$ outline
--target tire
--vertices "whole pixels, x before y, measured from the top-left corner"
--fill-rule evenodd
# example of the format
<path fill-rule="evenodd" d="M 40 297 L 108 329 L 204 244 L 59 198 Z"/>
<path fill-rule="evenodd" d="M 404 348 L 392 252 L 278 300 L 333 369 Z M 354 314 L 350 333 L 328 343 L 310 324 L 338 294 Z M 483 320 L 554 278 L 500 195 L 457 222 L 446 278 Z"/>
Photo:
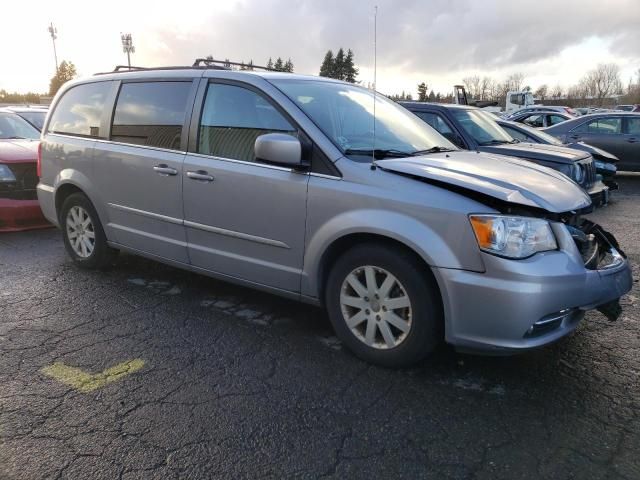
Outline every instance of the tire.
<path fill-rule="evenodd" d="M 441 297 L 434 278 L 411 253 L 380 244 L 363 244 L 350 249 L 337 260 L 329 274 L 325 290 L 325 304 L 337 336 L 360 358 L 368 362 L 386 367 L 402 367 L 414 364 L 436 349 L 442 340 L 444 324 Z M 360 281 L 359 286 L 353 279 Z M 369 289 L 369 284 L 376 285 Z"/>
<path fill-rule="evenodd" d="M 59 221 L 63 234 L 64 243 L 68 254 L 77 265 L 83 268 L 92 269 L 104 268 L 112 262 L 118 251 L 108 246 L 106 236 L 96 211 L 90 200 L 82 193 L 74 193 L 66 198 L 61 208 Z"/>

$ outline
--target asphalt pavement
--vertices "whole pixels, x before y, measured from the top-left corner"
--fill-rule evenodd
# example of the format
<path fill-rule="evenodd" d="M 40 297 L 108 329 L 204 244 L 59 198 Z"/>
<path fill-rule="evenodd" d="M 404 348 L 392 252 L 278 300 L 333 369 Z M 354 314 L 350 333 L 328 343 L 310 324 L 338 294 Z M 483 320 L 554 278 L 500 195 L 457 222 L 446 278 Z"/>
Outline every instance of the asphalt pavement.
<path fill-rule="evenodd" d="M 597 312 L 589 313 L 574 334 L 551 346 L 515 357 L 484 357 L 459 354 L 445 347 L 413 369 L 389 370 L 369 365 L 353 357 L 337 340 L 322 310 L 178 270 L 130 255 L 120 255 L 113 268 L 102 272 L 79 270 L 66 256 L 59 231 L 55 229 L 0 235 L 0 479 L 338 478 L 481 479 L 640 479 L 640 313 L 638 282 L 623 300 L 623 318 L 612 324 Z M 633 264 L 634 278 L 640 278 L 640 175 L 623 177 L 610 205 L 591 216 L 617 236 Z"/>

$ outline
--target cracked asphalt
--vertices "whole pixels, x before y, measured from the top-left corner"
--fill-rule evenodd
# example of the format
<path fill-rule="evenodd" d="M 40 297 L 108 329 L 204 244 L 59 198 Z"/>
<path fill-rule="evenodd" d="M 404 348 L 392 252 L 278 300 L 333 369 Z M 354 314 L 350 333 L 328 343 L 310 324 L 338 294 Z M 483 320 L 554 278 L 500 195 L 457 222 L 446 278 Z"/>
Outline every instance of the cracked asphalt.
<path fill-rule="evenodd" d="M 341 346 L 321 310 L 192 274 L 129 255 L 120 255 L 114 267 L 104 272 L 83 271 L 70 264 L 57 229 L 0 235 L 0 479 L 336 478 L 519 479 L 640 479 L 640 313 L 638 282 L 623 300 L 623 318 L 611 324 L 598 312 L 590 313 L 574 334 L 551 346 L 521 356 L 497 358 L 461 355 L 445 347 L 418 366 L 404 370 L 388 370 L 362 363 Z M 640 278 L 640 175 L 623 177 L 611 205 L 591 215 L 617 236 L 633 263 L 634 277 Z M 139 370 L 84 393 L 43 373 L 44 368 L 60 363 L 80 369 L 94 378 L 121 362 L 144 361 Z"/>

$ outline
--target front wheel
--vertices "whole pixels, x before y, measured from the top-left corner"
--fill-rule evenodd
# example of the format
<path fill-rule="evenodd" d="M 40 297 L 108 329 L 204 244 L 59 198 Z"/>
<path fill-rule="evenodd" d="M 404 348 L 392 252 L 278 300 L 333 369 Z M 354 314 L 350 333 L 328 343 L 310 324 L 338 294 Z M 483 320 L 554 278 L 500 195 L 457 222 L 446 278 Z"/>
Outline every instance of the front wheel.
<path fill-rule="evenodd" d="M 60 225 L 63 231 L 63 238 L 66 250 L 75 263 L 84 268 L 101 268 L 107 266 L 112 260 L 117 251 L 108 246 L 106 237 L 96 211 L 89 199 L 83 193 L 74 193 L 65 199 L 60 214 Z"/>
<path fill-rule="evenodd" d="M 329 274 L 326 291 L 326 303 L 330 318 L 338 336 L 357 356 L 369 362 L 388 367 L 398 367 L 410 365 L 420 360 L 435 349 L 442 339 L 443 318 L 440 295 L 434 279 L 421 262 L 408 252 L 397 251 L 384 245 L 371 244 L 358 246 L 350 250 L 340 257 Z"/>

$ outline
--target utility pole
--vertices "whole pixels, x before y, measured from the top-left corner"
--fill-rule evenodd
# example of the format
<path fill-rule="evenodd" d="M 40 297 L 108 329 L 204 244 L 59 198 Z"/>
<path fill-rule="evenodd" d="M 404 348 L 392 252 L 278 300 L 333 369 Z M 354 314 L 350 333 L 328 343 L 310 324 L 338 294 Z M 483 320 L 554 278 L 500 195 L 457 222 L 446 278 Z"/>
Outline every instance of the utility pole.
<path fill-rule="evenodd" d="M 57 30 L 54 26 L 52 22 L 50 22 L 50 27 L 49 25 L 48 30 L 52 39 L 54 55 L 55 65 L 55 69 L 56 75 L 58 72 L 58 64 L 56 48 L 55 40 L 57 39 Z"/>
<path fill-rule="evenodd" d="M 121 33 L 121 39 L 123 48 L 123 52 L 127 54 L 128 67 L 131 68 L 130 55 L 131 53 L 135 53 L 135 47 L 133 46 L 132 37 L 130 33 L 124 34 Z"/>

